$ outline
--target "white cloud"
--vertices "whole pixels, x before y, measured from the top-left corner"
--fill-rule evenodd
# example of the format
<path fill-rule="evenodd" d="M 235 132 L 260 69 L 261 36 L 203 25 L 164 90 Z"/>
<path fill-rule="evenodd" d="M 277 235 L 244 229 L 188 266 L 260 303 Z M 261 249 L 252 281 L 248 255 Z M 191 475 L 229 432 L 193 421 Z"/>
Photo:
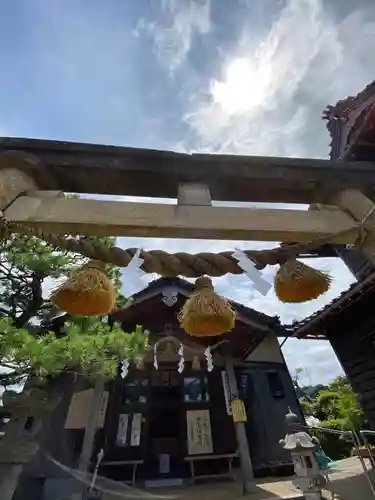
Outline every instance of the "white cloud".
<path fill-rule="evenodd" d="M 139 36 L 143 31 L 152 37 L 154 49 L 160 60 L 166 63 L 171 75 L 185 60 L 191 49 L 195 37 L 201 35 L 205 35 L 209 33 L 211 29 L 210 10 L 210 0 L 160 0 L 164 15 L 161 20 L 153 22 L 149 22 L 142 20 L 138 23 L 136 34 Z"/>
<path fill-rule="evenodd" d="M 206 83 L 205 91 L 196 95 L 191 109 L 186 113 L 185 120 L 201 140 L 203 148 L 220 147 L 225 151 L 272 155 L 287 154 L 296 156 L 301 152 L 294 139 L 299 129 L 305 125 L 308 118 L 306 108 L 302 105 L 287 112 L 286 108 L 296 93 L 315 59 L 322 54 L 329 62 L 331 71 L 336 70 L 341 58 L 341 46 L 338 40 L 338 31 L 324 15 L 320 2 L 315 0 L 290 0 L 268 32 L 260 39 L 254 40 L 250 28 L 245 24 L 237 46 L 223 63 L 222 74 Z M 261 138 L 258 131 L 263 131 Z M 317 91 L 321 92 L 320 86 Z"/>
<path fill-rule="evenodd" d="M 341 15 L 340 6 L 328 7 L 320 0 L 288 0 L 272 24 L 254 27 L 253 2 L 240 2 L 248 7 L 248 19 L 244 18 L 238 39 L 229 52 L 219 52 L 222 59 L 220 72 L 215 66 L 215 74 L 198 77 L 189 64 L 189 56 L 195 35 L 204 35 L 207 42 L 213 34 L 209 27 L 209 11 L 204 3 L 204 22 L 198 30 L 191 16 L 186 16 L 186 2 L 169 1 L 167 24 L 158 22 L 148 26 L 148 33 L 153 36 L 155 50 L 171 72 L 179 70 L 186 80 L 194 79 L 196 87 L 187 97 L 183 120 L 193 134 L 179 149 L 275 156 L 304 156 L 327 157 L 329 138 L 320 114 L 327 103 L 332 103 L 360 90 L 372 79 L 375 72 L 375 62 L 364 62 L 364 55 L 375 51 L 374 8 L 361 3 L 361 10 Z M 332 274 L 334 278 L 331 290 L 321 298 L 305 304 L 289 305 L 280 303 L 272 292 L 265 298 L 254 291 L 244 276 L 237 277 L 237 287 L 231 286 L 226 278 L 215 279 L 215 285 L 220 293 L 271 315 L 279 315 L 283 322 L 290 323 L 311 314 L 329 302 L 355 280 L 339 259 L 319 259 L 309 263 Z M 342 371 L 329 345 L 323 342 L 291 339 L 285 344 L 284 353 L 291 370 L 301 366 L 309 368 L 308 382 L 326 382 Z M 230 242 L 179 240 L 135 240 L 129 245 L 123 240 L 124 246 L 137 246 L 141 243 L 146 248 L 160 248 L 170 252 L 179 251 L 194 252 L 227 250 L 237 246 L 241 248 L 269 248 L 270 244 L 249 242 Z M 273 275 L 276 269 L 267 269 L 266 274 Z"/>
<path fill-rule="evenodd" d="M 266 25 L 261 36 L 255 40 L 251 23 L 244 22 L 242 32 L 234 49 L 223 59 L 221 72 L 205 81 L 200 81 L 195 94 L 190 98 L 184 119 L 195 135 L 201 149 L 229 152 L 265 155 L 312 156 L 327 156 L 329 138 L 320 119 L 322 110 L 328 102 L 334 102 L 354 91 L 358 92 L 373 77 L 375 63 L 365 69 L 363 64 L 358 68 L 359 57 L 375 46 L 375 19 L 369 20 L 366 11 L 356 11 L 338 25 L 326 11 L 321 0 L 289 0 L 269 29 Z M 317 127 L 320 133 L 307 137 L 305 133 Z M 358 37 L 357 33 L 365 33 L 364 37 Z"/>

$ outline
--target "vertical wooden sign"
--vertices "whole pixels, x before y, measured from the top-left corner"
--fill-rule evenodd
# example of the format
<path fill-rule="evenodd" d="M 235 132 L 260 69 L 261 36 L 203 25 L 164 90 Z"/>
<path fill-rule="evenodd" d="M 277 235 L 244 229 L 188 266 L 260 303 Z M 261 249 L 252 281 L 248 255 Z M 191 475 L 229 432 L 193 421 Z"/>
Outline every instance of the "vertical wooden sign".
<path fill-rule="evenodd" d="M 224 393 L 225 402 L 227 413 L 228 415 L 232 415 L 232 407 L 231 403 L 232 397 L 229 385 L 228 376 L 227 372 L 224 370 L 221 371 L 223 389 Z"/>
<path fill-rule="evenodd" d="M 211 432 L 210 414 L 208 408 L 203 410 L 191 410 L 186 412 L 187 429 L 187 433 L 188 455 L 210 454 L 213 453 L 212 433 Z"/>
<path fill-rule="evenodd" d="M 129 415 L 127 414 L 120 414 L 119 417 L 118 427 L 116 439 L 116 445 L 119 447 L 125 447 L 127 444 L 127 435 L 128 427 Z"/>
<path fill-rule="evenodd" d="M 142 422 L 142 414 L 140 413 L 133 414 L 130 441 L 130 446 L 131 446 L 135 447 L 140 445 L 141 434 Z"/>
<path fill-rule="evenodd" d="M 94 391 L 92 388 L 74 393 L 72 396 L 64 427 L 66 429 L 79 429 L 86 428 L 88 422 L 91 403 Z M 102 396 L 101 405 L 98 417 L 97 428 L 101 428 L 104 424 L 106 411 L 108 402 L 108 391 L 105 391 Z"/>

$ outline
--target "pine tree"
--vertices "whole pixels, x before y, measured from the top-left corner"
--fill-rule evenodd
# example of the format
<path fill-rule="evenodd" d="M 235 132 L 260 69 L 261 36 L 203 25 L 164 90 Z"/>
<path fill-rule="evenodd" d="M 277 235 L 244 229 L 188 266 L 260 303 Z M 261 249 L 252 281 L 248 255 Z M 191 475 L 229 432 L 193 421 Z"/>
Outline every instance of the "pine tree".
<path fill-rule="evenodd" d="M 55 250 L 37 238 L 24 235 L 13 235 L 8 240 L 0 241 L 0 365 L 8 372 L 0 374 L 0 385 L 8 385 L 22 382 L 30 375 L 42 377 L 53 376 L 65 371 L 72 371 L 85 375 L 98 375 L 115 377 L 120 359 L 139 360 L 147 347 L 147 335 L 140 326 L 134 332 L 126 333 L 117 325 L 104 318 L 71 317 L 56 310 L 48 299 L 48 292 L 55 282 L 65 278 L 76 268 L 86 261 L 80 256 L 62 251 Z M 117 307 L 125 307 L 127 302 L 121 292 L 121 275 L 119 269 L 113 266 L 107 269 L 118 290 Z M 89 238 L 109 247 L 115 244 L 114 238 Z"/>

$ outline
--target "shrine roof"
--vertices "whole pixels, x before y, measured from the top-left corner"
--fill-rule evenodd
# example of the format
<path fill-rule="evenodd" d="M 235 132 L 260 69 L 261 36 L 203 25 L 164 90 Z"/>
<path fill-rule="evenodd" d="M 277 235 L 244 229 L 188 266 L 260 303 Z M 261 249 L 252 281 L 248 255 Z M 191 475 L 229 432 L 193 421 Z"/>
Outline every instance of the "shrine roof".
<path fill-rule="evenodd" d="M 336 118 L 345 119 L 352 110 L 357 106 L 368 99 L 372 94 L 375 94 L 375 80 L 374 80 L 355 96 L 349 96 L 346 98 L 338 101 L 335 106 L 327 105 L 323 113 L 323 118 L 328 120 L 328 122 Z"/>
<path fill-rule="evenodd" d="M 339 314 L 345 309 L 353 304 L 371 292 L 375 291 L 375 273 L 373 273 L 365 279 L 354 283 L 346 290 L 328 304 L 313 314 L 302 320 L 289 325 L 285 325 L 285 328 L 289 331 L 289 336 L 293 336 L 299 338 L 325 338 L 325 321 L 329 318 Z"/>
<path fill-rule="evenodd" d="M 182 342 L 187 345 L 190 343 L 199 344 L 204 347 L 216 345 L 222 341 L 228 341 L 232 346 L 235 357 L 243 360 L 270 334 L 285 337 L 286 332 L 278 317 L 272 317 L 233 301 L 229 301 L 236 311 L 236 322 L 233 330 L 220 336 L 210 337 L 192 337 L 186 334 L 180 326 L 177 317 L 186 299 L 194 289 L 194 285 L 182 279 L 162 277 L 152 282 L 143 290 L 133 296 L 131 305 L 113 314 L 112 318 L 121 324 L 125 331 L 129 331 L 139 324 L 156 336 L 167 334 L 175 335 Z"/>
<path fill-rule="evenodd" d="M 171 288 L 178 292 L 181 296 L 188 297 L 195 289 L 194 284 L 184 279 L 178 278 L 162 277 L 150 282 L 146 288 L 137 293 L 132 296 L 132 304 L 124 309 L 119 310 L 113 315 L 116 320 L 121 320 L 126 318 L 126 316 L 131 315 L 132 307 L 149 299 L 158 295 L 164 289 Z M 239 321 L 246 320 L 251 323 L 264 329 L 271 330 L 283 337 L 285 336 L 285 331 L 278 316 L 271 316 L 234 301 L 228 299 L 231 304 L 237 313 Z"/>
<path fill-rule="evenodd" d="M 334 105 L 327 105 L 322 114 L 322 118 L 327 121 L 327 128 L 330 134 L 331 139 L 330 148 L 330 156 L 331 160 L 338 160 L 339 154 L 338 145 L 341 139 L 341 129 L 344 123 L 348 121 L 350 113 L 355 109 L 367 101 L 372 97 L 375 99 L 375 79 L 355 96 L 350 96 L 345 99 L 339 101 Z M 354 130 L 358 132 L 354 139 L 354 144 L 351 145 L 351 153 L 347 159 L 354 160 L 365 160 L 370 161 L 373 157 L 373 147 L 371 147 L 370 154 L 365 150 L 360 153 L 355 154 L 353 147 L 362 142 L 367 143 L 372 141 L 372 133 L 369 141 L 365 137 L 367 132 L 373 128 L 372 118 L 367 125 L 358 117 L 355 125 L 351 127 L 351 135 Z M 358 130 L 358 123 L 365 126 L 359 132 Z M 368 113 L 366 111 L 367 107 L 361 112 L 362 117 Z M 349 136 L 346 143 L 351 142 Z"/>

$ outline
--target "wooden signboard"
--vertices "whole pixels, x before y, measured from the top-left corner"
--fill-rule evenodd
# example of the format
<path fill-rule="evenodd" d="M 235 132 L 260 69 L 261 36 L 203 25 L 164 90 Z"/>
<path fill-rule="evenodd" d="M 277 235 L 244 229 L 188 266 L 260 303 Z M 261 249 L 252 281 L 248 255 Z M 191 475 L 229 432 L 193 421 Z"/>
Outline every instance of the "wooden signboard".
<path fill-rule="evenodd" d="M 142 413 L 135 413 L 133 414 L 120 414 L 119 417 L 117 433 L 116 440 L 116 445 L 119 447 L 126 447 L 130 445 L 131 447 L 135 447 L 140 445 L 142 425 Z"/>
<path fill-rule="evenodd" d="M 89 413 L 90 411 L 92 398 L 94 390 L 89 388 L 88 390 L 80 391 L 73 394 L 71 400 L 69 409 L 64 428 L 67 429 L 82 429 L 86 427 L 90 417 Z M 97 428 L 103 428 L 108 401 L 108 390 L 103 393 L 100 411 L 97 424 Z"/>
<path fill-rule="evenodd" d="M 247 417 L 245 408 L 244 404 L 242 400 L 238 398 L 234 398 L 231 403 L 233 419 L 234 422 L 245 422 L 247 421 Z"/>
<path fill-rule="evenodd" d="M 232 415 L 232 411 L 231 398 L 232 400 L 231 392 L 229 386 L 228 376 L 226 371 L 224 369 L 221 373 L 222 378 L 222 382 L 224 394 L 225 402 L 227 413 L 228 415 Z"/>
<path fill-rule="evenodd" d="M 125 447 L 127 444 L 127 437 L 128 427 L 129 415 L 127 414 L 120 414 L 119 417 L 118 427 L 116 439 L 116 445 L 119 447 Z"/>
<path fill-rule="evenodd" d="M 136 413 L 134 414 L 133 415 L 131 432 L 130 441 L 130 446 L 134 447 L 140 445 L 141 434 L 142 420 L 142 414 L 140 413 Z"/>
<path fill-rule="evenodd" d="M 208 409 L 204 409 L 202 410 L 190 410 L 186 412 L 187 430 L 187 435 L 188 455 L 210 454 L 213 453 L 212 433 L 211 432 L 210 414 Z"/>

